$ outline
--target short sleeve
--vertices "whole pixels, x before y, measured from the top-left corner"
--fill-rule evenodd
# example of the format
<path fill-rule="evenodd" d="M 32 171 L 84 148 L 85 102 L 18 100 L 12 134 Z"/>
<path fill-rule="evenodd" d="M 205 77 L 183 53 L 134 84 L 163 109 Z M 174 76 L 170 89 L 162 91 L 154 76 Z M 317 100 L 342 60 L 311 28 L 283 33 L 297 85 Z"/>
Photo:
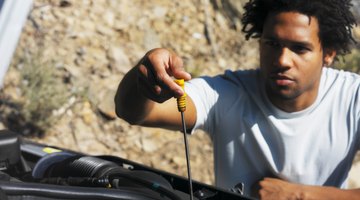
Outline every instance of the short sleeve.
<path fill-rule="evenodd" d="M 212 82 L 214 78 L 206 77 L 199 77 L 201 78 L 197 78 L 193 79 L 185 84 L 185 90 L 187 94 L 192 100 L 195 106 L 196 110 L 196 122 L 194 127 L 192 131 L 193 132 L 197 129 L 202 129 L 206 131 L 207 127 L 204 127 L 205 123 L 212 117 L 209 114 L 211 109 L 215 104 L 217 101 L 219 95 L 218 94 L 216 90 L 214 90 Z"/>

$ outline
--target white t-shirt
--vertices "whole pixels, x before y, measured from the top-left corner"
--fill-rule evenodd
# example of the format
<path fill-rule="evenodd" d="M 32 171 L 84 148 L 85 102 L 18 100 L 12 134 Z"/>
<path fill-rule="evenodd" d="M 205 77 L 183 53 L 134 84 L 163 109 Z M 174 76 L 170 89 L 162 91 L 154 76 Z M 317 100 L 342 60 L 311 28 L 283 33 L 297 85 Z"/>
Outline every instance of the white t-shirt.
<path fill-rule="evenodd" d="M 245 185 L 245 193 L 249 194 L 252 185 L 265 177 L 278 177 L 292 182 L 313 185 L 325 185 L 346 188 L 346 180 L 355 155 L 360 148 L 359 117 L 360 113 L 360 75 L 328 68 L 323 68 L 318 97 L 310 107 L 298 112 L 288 113 L 281 110 L 271 104 L 260 84 L 259 70 L 235 71 L 236 72 L 226 71 L 224 75 L 213 77 L 204 77 L 191 80 L 186 86 L 186 91 L 195 104 L 197 112 L 197 119 L 194 130 L 198 128 L 203 129 L 210 134 L 214 147 L 214 160 L 216 185 L 223 188 L 232 188 L 242 181 Z"/>

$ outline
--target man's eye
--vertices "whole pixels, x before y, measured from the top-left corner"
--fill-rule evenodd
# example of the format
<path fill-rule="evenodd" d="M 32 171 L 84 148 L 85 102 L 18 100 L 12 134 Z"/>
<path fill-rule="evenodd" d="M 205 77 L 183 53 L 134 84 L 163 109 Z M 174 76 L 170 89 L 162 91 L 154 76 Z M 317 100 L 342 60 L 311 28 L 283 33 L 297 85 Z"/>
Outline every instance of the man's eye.
<path fill-rule="evenodd" d="M 306 47 L 297 45 L 295 46 L 294 46 L 290 49 L 293 49 L 291 50 L 297 53 L 302 54 L 307 52 L 310 50 Z"/>
<path fill-rule="evenodd" d="M 265 41 L 265 44 L 271 47 L 280 47 L 280 44 L 278 42 L 274 41 Z"/>

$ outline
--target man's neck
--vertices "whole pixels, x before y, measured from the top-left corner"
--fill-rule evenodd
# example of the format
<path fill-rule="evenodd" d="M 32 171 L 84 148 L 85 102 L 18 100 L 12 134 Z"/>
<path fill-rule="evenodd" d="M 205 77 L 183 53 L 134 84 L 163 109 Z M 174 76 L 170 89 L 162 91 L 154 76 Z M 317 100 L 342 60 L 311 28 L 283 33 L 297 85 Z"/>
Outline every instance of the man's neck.
<path fill-rule="evenodd" d="M 299 101 L 291 99 L 292 100 L 278 100 L 269 98 L 272 104 L 276 106 L 278 108 L 286 112 L 297 112 L 305 109 L 312 105 L 315 101 L 316 100 L 310 101 L 312 102 L 307 102 Z"/>
<path fill-rule="evenodd" d="M 314 87 L 317 87 L 317 89 L 313 91 L 313 94 L 305 93 L 301 94 L 298 96 L 294 98 L 282 98 L 278 96 L 273 95 L 269 95 L 269 94 L 270 93 L 266 92 L 269 99 L 272 104 L 278 108 L 286 112 L 297 112 L 305 109 L 311 106 L 316 101 L 318 94 L 319 83 Z"/>

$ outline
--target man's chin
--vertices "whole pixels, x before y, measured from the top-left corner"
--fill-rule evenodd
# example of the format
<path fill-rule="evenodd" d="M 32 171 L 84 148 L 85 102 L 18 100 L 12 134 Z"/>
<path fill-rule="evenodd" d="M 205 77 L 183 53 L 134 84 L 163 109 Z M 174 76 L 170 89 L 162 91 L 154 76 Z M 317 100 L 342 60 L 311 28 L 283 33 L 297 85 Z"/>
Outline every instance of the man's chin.
<path fill-rule="evenodd" d="M 293 90 L 289 88 L 277 88 L 275 89 L 270 89 L 270 92 L 268 89 L 267 93 L 270 99 L 277 98 L 275 99 L 282 100 L 292 100 L 298 97 L 299 96 L 298 93 Z"/>

